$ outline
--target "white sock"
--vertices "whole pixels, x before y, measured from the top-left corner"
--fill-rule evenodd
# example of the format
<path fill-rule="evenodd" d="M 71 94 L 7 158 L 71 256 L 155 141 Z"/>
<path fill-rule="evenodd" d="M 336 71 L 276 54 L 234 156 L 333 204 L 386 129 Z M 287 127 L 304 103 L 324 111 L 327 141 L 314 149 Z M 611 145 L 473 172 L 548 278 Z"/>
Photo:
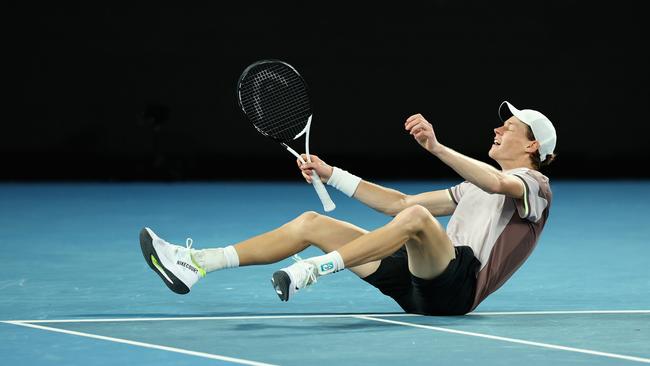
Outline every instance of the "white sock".
<path fill-rule="evenodd" d="M 194 259 L 206 272 L 210 272 L 227 268 L 234 268 L 239 266 L 239 258 L 234 246 L 228 246 L 224 248 L 220 248 L 197 250 L 192 250 L 191 254 Z"/>
<path fill-rule="evenodd" d="M 329 274 L 343 270 L 345 268 L 343 260 L 341 256 L 338 251 L 333 251 L 325 255 L 314 257 L 307 259 L 309 261 L 316 264 L 318 271 L 319 276 Z"/>

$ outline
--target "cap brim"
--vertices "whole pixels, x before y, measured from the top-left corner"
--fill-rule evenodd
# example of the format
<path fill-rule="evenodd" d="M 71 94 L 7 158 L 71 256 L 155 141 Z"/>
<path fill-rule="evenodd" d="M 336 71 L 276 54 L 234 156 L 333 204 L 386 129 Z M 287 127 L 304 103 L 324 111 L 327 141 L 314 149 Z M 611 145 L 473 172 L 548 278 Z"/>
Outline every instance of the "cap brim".
<path fill-rule="evenodd" d="M 521 113 L 520 112 L 520 111 L 507 101 L 503 101 L 499 107 L 498 114 L 502 122 L 504 122 L 509 118 L 512 116 L 516 116 Z"/>

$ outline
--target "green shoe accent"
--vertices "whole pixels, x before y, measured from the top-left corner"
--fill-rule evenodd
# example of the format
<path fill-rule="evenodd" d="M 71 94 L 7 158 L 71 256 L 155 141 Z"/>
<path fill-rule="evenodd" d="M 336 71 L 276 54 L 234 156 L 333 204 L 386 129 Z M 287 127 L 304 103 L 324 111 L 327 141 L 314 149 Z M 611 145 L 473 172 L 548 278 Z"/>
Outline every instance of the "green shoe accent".
<path fill-rule="evenodd" d="M 157 269 L 161 272 L 164 273 L 162 266 L 161 266 L 153 255 L 153 254 L 149 257 L 151 257 L 152 262 Z"/>
<path fill-rule="evenodd" d="M 166 280 L 170 283 L 173 284 L 173 282 L 165 272 L 163 269 L 163 268 L 158 262 L 154 256 L 155 255 L 151 254 L 150 257 L 154 266 L 165 279 Z"/>
<path fill-rule="evenodd" d="M 204 277 L 206 276 L 206 272 L 195 260 L 192 255 L 191 253 L 190 256 L 192 263 L 196 266 L 199 271 L 199 273 L 200 277 Z"/>

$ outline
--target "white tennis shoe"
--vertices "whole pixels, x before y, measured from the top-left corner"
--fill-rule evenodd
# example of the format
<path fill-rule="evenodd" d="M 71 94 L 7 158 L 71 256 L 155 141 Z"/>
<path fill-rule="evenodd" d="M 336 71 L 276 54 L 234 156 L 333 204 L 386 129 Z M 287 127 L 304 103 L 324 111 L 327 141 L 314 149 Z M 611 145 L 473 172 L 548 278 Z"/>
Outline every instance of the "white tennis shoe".
<path fill-rule="evenodd" d="M 187 294 L 195 283 L 206 274 L 205 270 L 198 265 L 191 256 L 192 239 L 188 238 L 185 247 L 177 245 L 171 244 L 160 238 L 150 229 L 146 227 L 140 231 L 140 243 L 143 255 L 149 265 L 161 278 L 166 285 L 174 292 L 180 294 Z"/>
<path fill-rule="evenodd" d="M 297 255 L 293 257 L 297 262 L 288 267 L 284 268 L 274 273 L 271 280 L 273 286 L 277 294 L 282 301 L 288 301 L 290 296 L 292 296 L 298 291 L 317 282 L 318 274 L 317 265 L 306 260 L 302 260 Z"/>

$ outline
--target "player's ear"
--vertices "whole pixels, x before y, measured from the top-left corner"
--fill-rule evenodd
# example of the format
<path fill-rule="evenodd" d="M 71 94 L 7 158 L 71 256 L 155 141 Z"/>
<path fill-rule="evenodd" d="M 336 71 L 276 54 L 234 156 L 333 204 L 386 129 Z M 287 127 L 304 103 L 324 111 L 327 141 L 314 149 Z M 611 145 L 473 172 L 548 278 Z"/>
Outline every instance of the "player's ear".
<path fill-rule="evenodd" d="M 526 143 L 525 150 L 527 153 L 531 153 L 536 151 L 538 150 L 540 146 L 538 141 L 536 140 L 532 140 L 534 141 L 529 141 Z"/>

